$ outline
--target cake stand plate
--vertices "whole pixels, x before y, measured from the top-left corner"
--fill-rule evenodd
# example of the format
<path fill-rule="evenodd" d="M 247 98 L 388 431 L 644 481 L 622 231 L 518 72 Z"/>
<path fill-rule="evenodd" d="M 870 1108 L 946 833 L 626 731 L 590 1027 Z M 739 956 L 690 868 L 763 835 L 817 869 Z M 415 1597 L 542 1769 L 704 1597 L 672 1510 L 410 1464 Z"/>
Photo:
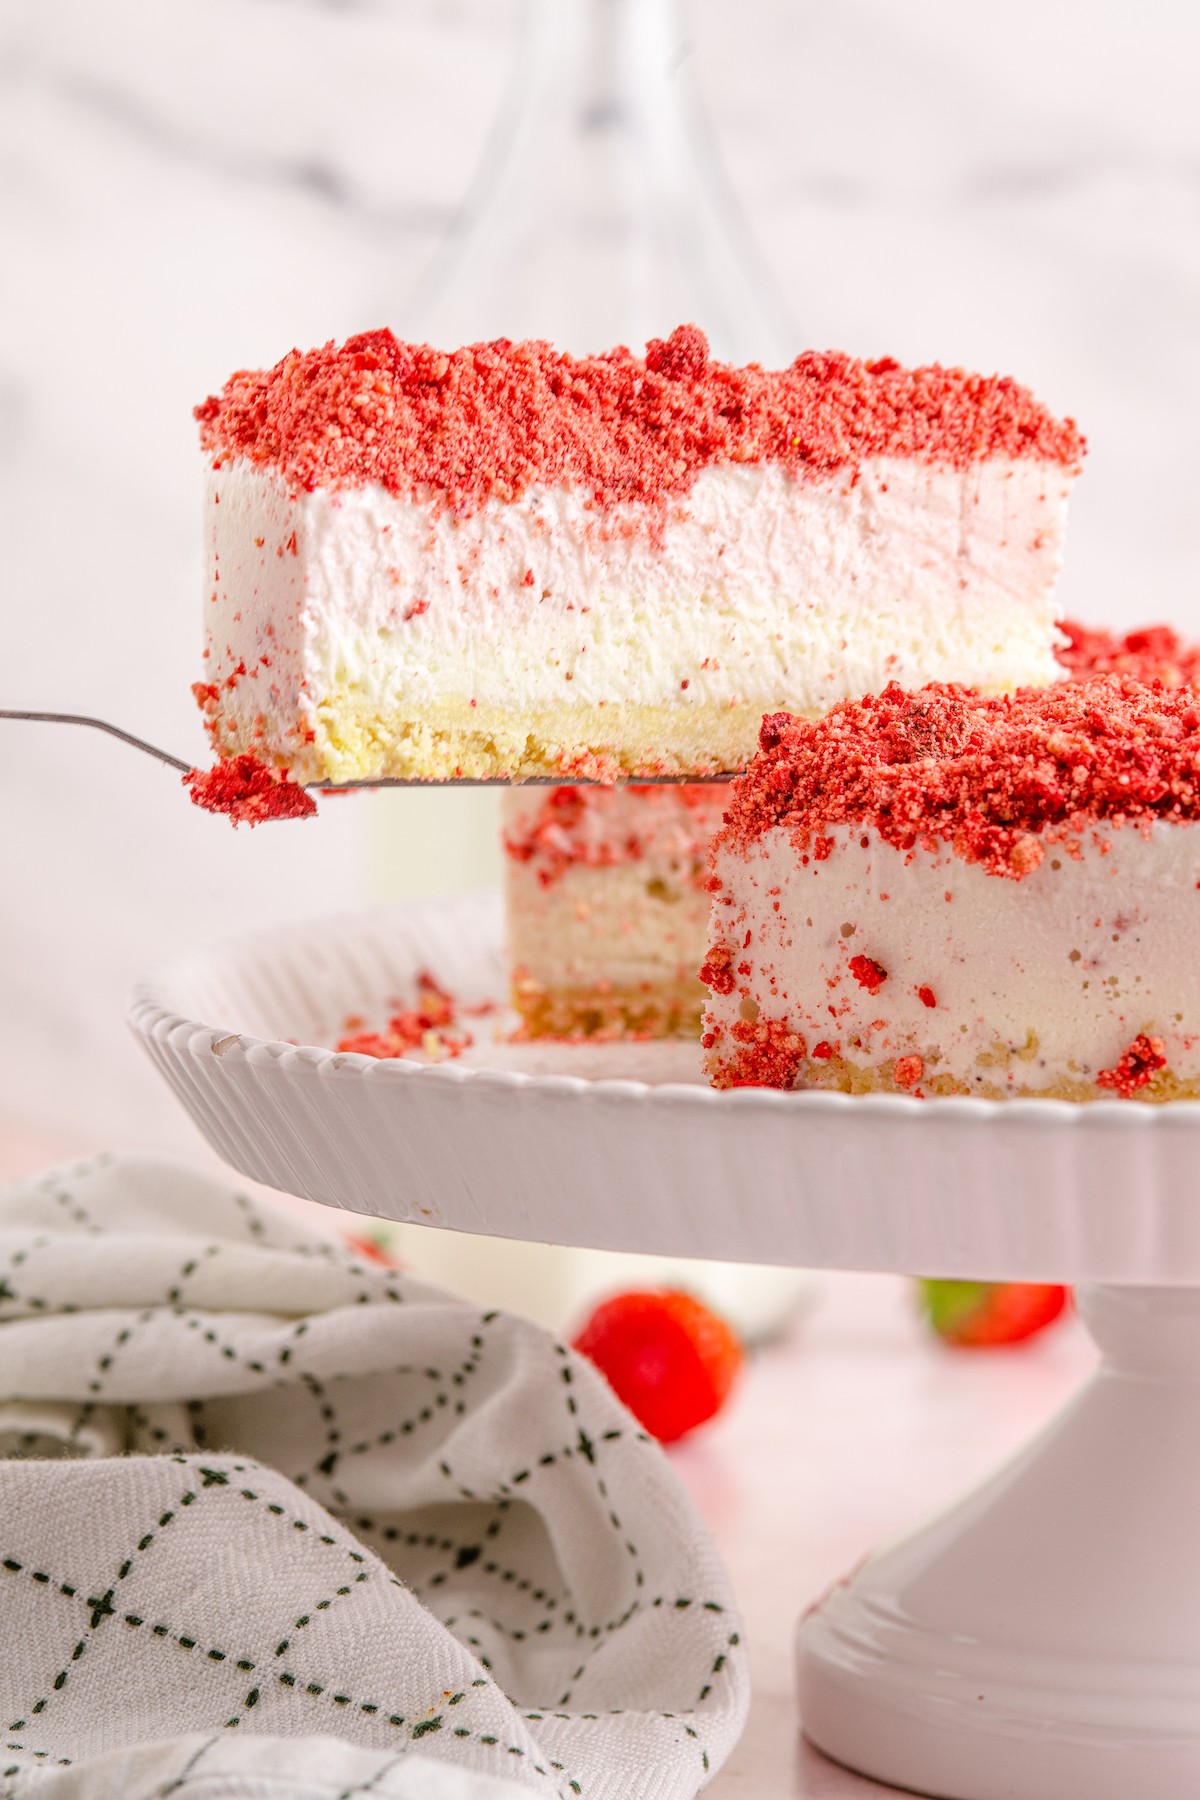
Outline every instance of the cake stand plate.
<path fill-rule="evenodd" d="M 679 1256 L 980 1278 L 1082 1282 L 1081 1310 L 1104 1355 L 1099 1373 L 1026 1452 L 944 1516 L 869 1559 L 801 1622 L 798 1677 L 805 1730 L 824 1751 L 875 1778 L 951 1800 L 1191 1800 L 1200 1792 L 1200 1104 L 943 1101 L 707 1089 L 694 1047 L 684 1044 L 522 1045 L 504 1041 L 501 914 L 493 897 L 421 903 L 272 933 L 181 960 L 134 994 L 130 1021 L 210 1144 L 238 1170 L 269 1185 L 350 1210 L 494 1235 Z M 425 969 L 476 1014 L 469 1054 L 443 1066 L 378 1061 L 332 1050 L 350 1014 L 380 1023 Z"/>

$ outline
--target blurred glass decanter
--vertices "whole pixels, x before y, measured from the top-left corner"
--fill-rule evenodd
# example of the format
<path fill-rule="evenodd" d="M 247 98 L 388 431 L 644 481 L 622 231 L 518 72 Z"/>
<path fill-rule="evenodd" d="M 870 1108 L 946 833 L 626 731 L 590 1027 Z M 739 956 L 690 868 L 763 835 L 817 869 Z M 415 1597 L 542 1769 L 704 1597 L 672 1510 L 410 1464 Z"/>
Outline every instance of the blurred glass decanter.
<path fill-rule="evenodd" d="M 761 260 L 723 175 L 689 72 L 690 49 L 676 0 L 528 0 L 525 30 L 507 99 L 467 204 L 402 319 L 403 335 L 449 346 L 503 336 L 545 338 L 579 355 L 624 343 L 636 351 L 680 322 L 699 323 L 719 358 L 782 367 L 799 347 L 784 304 Z"/>

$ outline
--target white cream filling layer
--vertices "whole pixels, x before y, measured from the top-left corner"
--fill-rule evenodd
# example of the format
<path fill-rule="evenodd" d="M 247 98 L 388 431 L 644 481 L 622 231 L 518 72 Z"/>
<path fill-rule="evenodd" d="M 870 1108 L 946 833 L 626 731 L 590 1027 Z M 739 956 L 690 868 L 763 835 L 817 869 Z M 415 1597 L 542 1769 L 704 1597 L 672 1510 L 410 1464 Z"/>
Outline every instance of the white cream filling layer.
<path fill-rule="evenodd" d="M 1147 830 L 1099 826 L 1081 842 L 1077 858 L 1057 846 L 1021 881 L 991 875 L 945 850 L 900 852 L 862 826 L 829 828 L 836 845 L 826 860 L 804 863 L 783 829 L 771 830 L 744 855 L 722 850 L 717 870 L 722 886 L 712 909 L 714 941 L 730 949 L 736 985 L 730 995 L 710 997 L 710 1016 L 728 1028 L 750 1000 L 763 1018 L 783 1018 L 813 1046 L 824 1039 L 849 1063 L 873 1068 L 897 1056 L 920 1055 L 928 1075 L 949 1075 L 968 1087 L 1034 1088 L 1094 1078 L 1114 1065 L 1138 1034 L 1162 1037 L 1169 1070 L 1181 1080 L 1200 1080 L 1200 825 L 1155 823 Z M 887 979 L 872 994 L 851 973 L 850 960 L 861 954 L 884 968 Z"/>
<path fill-rule="evenodd" d="M 707 895 L 679 877 L 667 862 L 649 858 L 646 862 L 603 869 L 580 866 L 562 877 L 552 890 L 540 889 L 528 870 L 511 866 L 506 876 L 509 954 L 512 968 L 550 990 L 593 989 L 605 983 L 622 989 L 696 977 L 706 948 L 709 906 Z"/>
<path fill-rule="evenodd" d="M 430 504 L 398 499 L 378 487 L 292 496 L 277 474 L 240 460 L 208 472 L 206 510 L 209 561 L 206 680 L 214 686 L 224 741 L 254 737 L 286 756 L 298 755 L 307 730 L 320 742 L 339 706 L 352 703 L 389 719 L 417 717 L 440 701 L 522 711 L 618 704 L 821 711 L 841 697 L 942 678 L 994 690 L 1055 678 L 1053 589 L 1061 558 L 1069 477 L 1060 467 L 1032 461 L 988 461 L 956 474 L 910 460 L 876 459 L 859 476 L 798 483 L 776 464 L 710 468 L 655 529 L 645 507 L 594 507 L 576 488 L 533 489 L 509 505 L 495 500 L 461 521 Z"/>

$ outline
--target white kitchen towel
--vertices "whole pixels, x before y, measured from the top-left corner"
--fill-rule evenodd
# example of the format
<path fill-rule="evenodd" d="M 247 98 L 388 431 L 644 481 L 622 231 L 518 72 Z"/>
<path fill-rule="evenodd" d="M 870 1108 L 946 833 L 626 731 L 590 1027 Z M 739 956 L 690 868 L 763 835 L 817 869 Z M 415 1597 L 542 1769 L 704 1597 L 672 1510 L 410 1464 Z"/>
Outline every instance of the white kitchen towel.
<path fill-rule="evenodd" d="M 114 1157 L 0 1187 L 0 1795 L 6 1800 L 226 1800 L 502 1800 L 533 1792 L 566 1800 L 690 1800 L 731 1749 L 743 1722 L 749 1693 L 739 1625 L 716 1551 L 667 1461 L 587 1363 L 524 1320 L 480 1309 L 364 1258 L 203 1174 L 160 1158 Z"/>

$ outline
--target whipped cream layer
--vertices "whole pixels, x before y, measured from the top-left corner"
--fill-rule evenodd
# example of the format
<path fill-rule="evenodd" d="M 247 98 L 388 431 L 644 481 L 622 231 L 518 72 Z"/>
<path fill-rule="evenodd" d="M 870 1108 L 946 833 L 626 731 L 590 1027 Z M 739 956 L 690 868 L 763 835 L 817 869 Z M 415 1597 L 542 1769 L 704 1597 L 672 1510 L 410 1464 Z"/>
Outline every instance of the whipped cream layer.
<path fill-rule="evenodd" d="M 885 684 L 948 680 L 993 691 L 1056 677 L 1053 591 L 1061 558 L 1070 470 L 1057 461 L 996 457 L 951 470 L 914 458 L 883 457 L 802 481 L 777 462 L 701 467 L 685 496 L 653 509 L 633 500 L 597 507 L 579 485 L 531 486 L 511 501 L 492 498 L 464 515 L 433 499 L 402 497 L 378 485 L 296 491 L 277 469 L 239 457 L 208 470 L 206 508 L 209 567 L 205 680 L 197 690 L 222 753 L 253 750 L 305 780 L 464 773 L 578 772 L 581 745 L 633 770 L 723 766 L 749 758 L 762 714 L 780 708 L 811 714 Z"/>
<path fill-rule="evenodd" d="M 697 974 L 707 943 L 709 907 L 707 851 L 720 824 L 726 794 L 719 784 L 707 787 L 512 789 L 503 798 L 506 903 L 510 960 L 515 972 L 518 1006 L 525 991 L 568 998 L 624 990 L 633 993 L 664 987 L 689 994 L 692 1016 L 698 1015 L 703 996 Z"/>
<path fill-rule="evenodd" d="M 1123 826 L 1101 821 L 1068 844 L 1054 844 L 1020 881 L 997 874 L 933 841 L 898 848 L 864 824 L 836 824 L 806 850 L 785 827 L 771 828 L 752 842 L 723 842 L 716 851 L 712 944 L 703 974 L 711 989 L 703 1042 L 716 1083 L 906 1090 L 915 1093 L 1159 1099 L 1200 1095 L 1200 823 L 1144 821 Z"/>

